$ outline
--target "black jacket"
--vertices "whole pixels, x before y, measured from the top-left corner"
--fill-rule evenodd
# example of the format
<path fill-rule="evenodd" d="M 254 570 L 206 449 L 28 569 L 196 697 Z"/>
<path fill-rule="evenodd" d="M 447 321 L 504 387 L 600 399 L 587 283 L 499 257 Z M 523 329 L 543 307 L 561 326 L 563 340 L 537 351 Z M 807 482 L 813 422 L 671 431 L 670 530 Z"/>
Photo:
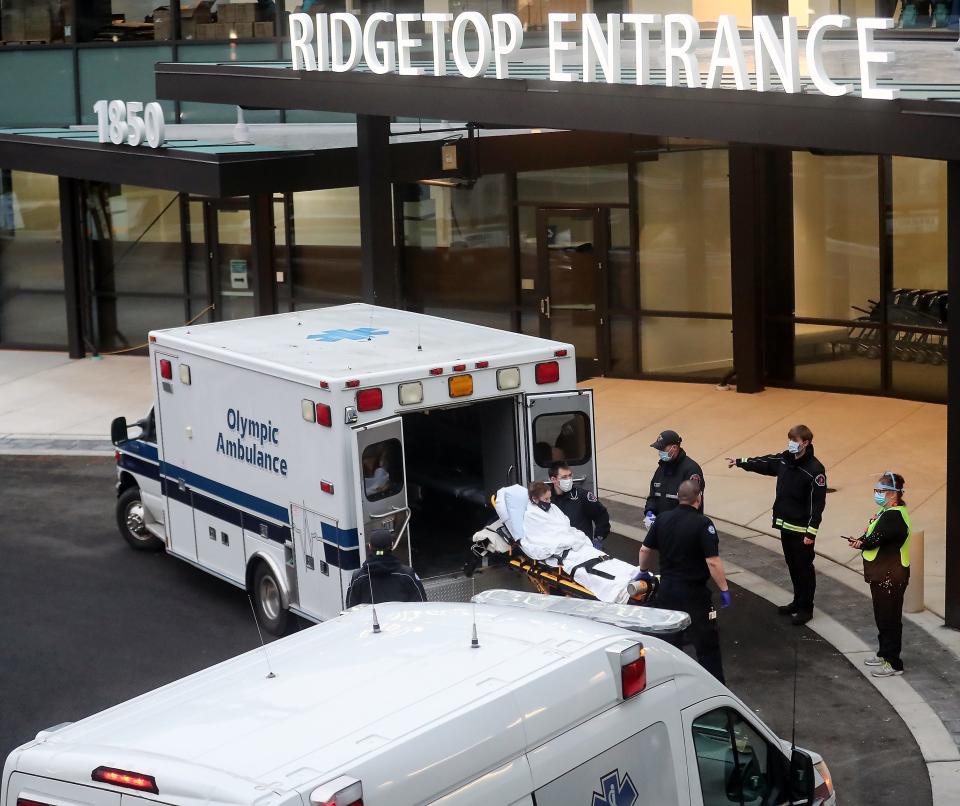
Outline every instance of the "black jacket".
<path fill-rule="evenodd" d="M 748 471 L 777 477 L 776 496 L 773 507 L 773 527 L 787 531 L 799 533 L 814 540 L 821 522 L 825 505 L 827 484 L 824 466 L 816 459 L 812 443 L 799 460 L 787 451 L 760 457 L 738 459 L 736 465 Z"/>
<path fill-rule="evenodd" d="M 699 482 L 701 491 L 705 491 L 705 482 L 703 472 L 699 465 L 681 448 L 676 458 L 668 462 L 660 461 L 651 481 L 649 494 L 645 506 L 645 512 L 650 512 L 659 516 L 678 507 L 677 491 L 681 483 L 691 479 Z"/>
<path fill-rule="evenodd" d="M 418 602 L 427 600 L 425 590 L 419 578 L 411 568 L 402 564 L 398 558 L 391 554 L 383 554 L 370 557 L 354 574 L 347 592 L 346 601 L 347 608 L 360 604 L 370 604 L 372 587 L 374 605 L 385 602 Z"/>
<path fill-rule="evenodd" d="M 691 585 L 705 584 L 711 576 L 706 559 L 719 556 L 719 539 L 714 525 L 710 519 L 691 506 L 680 505 L 657 519 L 648 532 L 643 543 L 644 547 L 659 552 L 659 566 L 663 583 L 681 583 Z"/>
<path fill-rule="evenodd" d="M 596 538 L 605 539 L 611 530 L 609 513 L 605 507 L 592 492 L 575 487 L 568 493 L 553 494 L 552 501 L 568 517 L 573 527 L 581 531 L 592 539 Z"/>

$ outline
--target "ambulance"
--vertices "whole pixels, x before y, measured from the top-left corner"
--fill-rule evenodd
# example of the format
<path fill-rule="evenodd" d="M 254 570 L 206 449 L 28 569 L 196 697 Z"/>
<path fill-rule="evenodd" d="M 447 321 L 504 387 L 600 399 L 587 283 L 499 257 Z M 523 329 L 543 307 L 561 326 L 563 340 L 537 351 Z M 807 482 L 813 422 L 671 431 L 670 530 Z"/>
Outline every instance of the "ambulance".
<path fill-rule="evenodd" d="M 120 531 L 134 548 L 163 550 L 250 592 L 261 623 L 272 633 L 283 634 L 290 612 L 318 622 L 340 613 L 352 574 L 365 559 L 365 536 L 376 527 L 394 533 L 397 554 L 425 579 L 430 598 L 451 598 L 441 587 L 462 576 L 475 532 L 491 519 L 490 494 L 503 486 L 546 478 L 550 462 L 565 459 L 583 488 L 597 491 L 592 391 L 577 388 L 574 348 L 569 344 L 389 308 L 354 304 L 321 309 L 156 331 L 149 335 L 154 405 L 136 425 L 117 417 L 111 428 L 117 459 L 117 518 Z"/>
<path fill-rule="evenodd" d="M 420 806 L 721 806 L 836 806 L 829 770 L 821 757 L 777 737 L 754 712 L 691 659 L 651 633 L 677 626 L 675 612 L 505 591 L 481 593 L 476 603 L 395 603 L 359 608 L 74 723 L 51 727 L 11 753 L 4 765 L 0 806 Z"/>

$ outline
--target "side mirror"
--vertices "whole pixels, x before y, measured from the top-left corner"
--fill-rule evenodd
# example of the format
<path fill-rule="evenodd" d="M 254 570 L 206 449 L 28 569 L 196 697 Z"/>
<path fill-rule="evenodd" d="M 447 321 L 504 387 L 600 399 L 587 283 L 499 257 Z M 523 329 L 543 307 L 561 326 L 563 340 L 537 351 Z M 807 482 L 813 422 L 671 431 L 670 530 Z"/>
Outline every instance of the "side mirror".
<path fill-rule="evenodd" d="M 120 416 L 114 419 L 111 424 L 110 435 L 111 433 L 111 442 L 115 445 L 127 440 L 127 431 L 128 427 L 125 417 Z"/>
<path fill-rule="evenodd" d="M 794 748 L 790 760 L 788 782 L 789 802 L 798 806 L 812 806 L 814 801 L 815 783 L 814 764 L 811 756 L 806 751 Z"/>

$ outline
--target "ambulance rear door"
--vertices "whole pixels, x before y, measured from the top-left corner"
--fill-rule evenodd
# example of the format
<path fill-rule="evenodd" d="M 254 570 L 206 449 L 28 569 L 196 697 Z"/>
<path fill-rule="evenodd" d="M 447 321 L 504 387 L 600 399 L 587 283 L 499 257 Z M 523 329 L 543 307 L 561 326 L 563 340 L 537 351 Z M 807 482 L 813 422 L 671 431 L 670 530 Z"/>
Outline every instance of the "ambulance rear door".
<path fill-rule="evenodd" d="M 411 564 L 409 532 L 410 511 L 407 500 L 402 420 L 398 417 L 388 419 L 353 428 L 353 461 L 357 482 L 357 514 L 358 540 L 364 556 L 367 536 L 374 529 L 386 529 L 392 532 L 395 542 L 394 554 L 404 563 Z"/>
<path fill-rule="evenodd" d="M 549 464 L 554 461 L 563 460 L 570 466 L 578 485 L 596 494 L 598 490 L 595 449 L 595 434 L 592 390 L 573 390 L 561 392 L 527 394 L 524 399 L 527 446 L 527 480 L 547 480 Z"/>

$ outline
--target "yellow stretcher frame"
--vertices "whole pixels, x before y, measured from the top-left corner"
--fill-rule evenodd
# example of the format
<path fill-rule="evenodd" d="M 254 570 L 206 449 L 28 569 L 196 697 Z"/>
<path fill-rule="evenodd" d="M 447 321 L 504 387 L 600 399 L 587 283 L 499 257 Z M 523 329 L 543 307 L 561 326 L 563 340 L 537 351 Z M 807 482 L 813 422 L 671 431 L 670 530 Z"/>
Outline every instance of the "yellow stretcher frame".
<path fill-rule="evenodd" d="M 576 582 L 560 568 L 553 568 L 531 559 L 511 547 L 509 554 L 508 564 L 524 573 L 541 594 L 564 595 L 597 601 L 597 597 L 590 590 Z"/>

